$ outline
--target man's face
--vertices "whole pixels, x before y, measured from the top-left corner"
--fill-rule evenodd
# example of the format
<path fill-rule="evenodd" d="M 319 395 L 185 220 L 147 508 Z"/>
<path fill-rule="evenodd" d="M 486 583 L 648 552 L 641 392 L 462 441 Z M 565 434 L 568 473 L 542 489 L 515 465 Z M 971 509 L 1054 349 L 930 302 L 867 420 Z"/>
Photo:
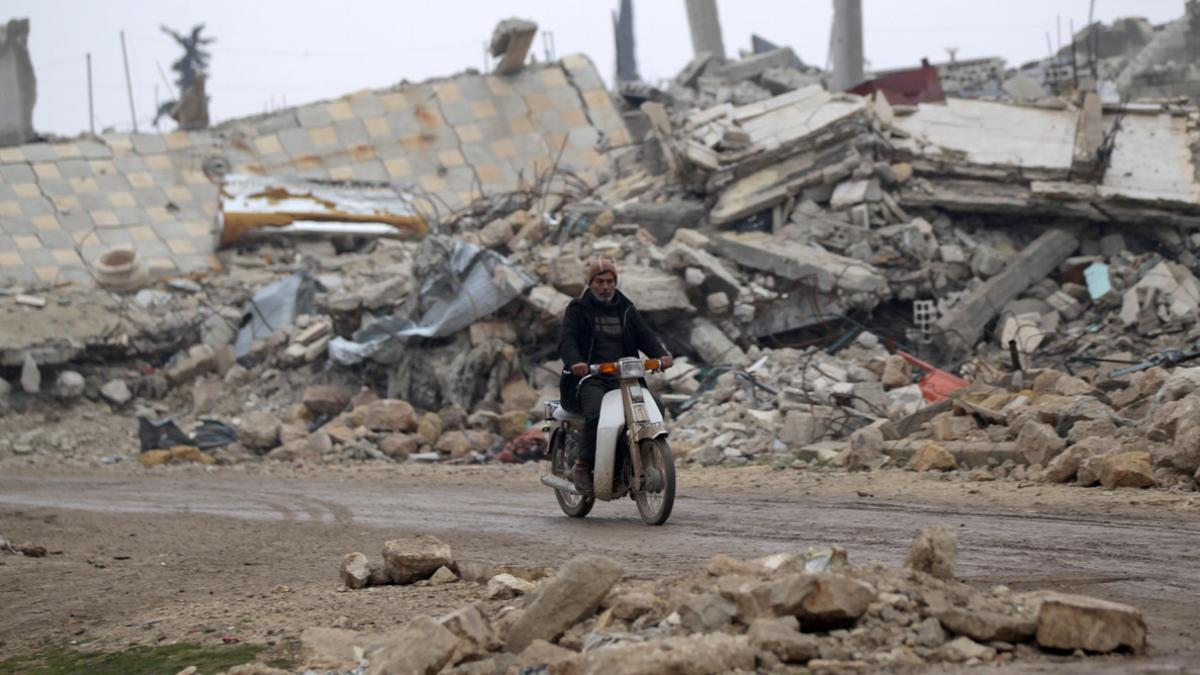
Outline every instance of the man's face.
<path fill-rule="evenodd" d="M 615 274 L 611 272 L 604 272 L 595 276 L 590 282 L 589 287 L 593 295 L 599 300 L 606 303 L 613 301 L 615 293 L 617 282 Z"/>

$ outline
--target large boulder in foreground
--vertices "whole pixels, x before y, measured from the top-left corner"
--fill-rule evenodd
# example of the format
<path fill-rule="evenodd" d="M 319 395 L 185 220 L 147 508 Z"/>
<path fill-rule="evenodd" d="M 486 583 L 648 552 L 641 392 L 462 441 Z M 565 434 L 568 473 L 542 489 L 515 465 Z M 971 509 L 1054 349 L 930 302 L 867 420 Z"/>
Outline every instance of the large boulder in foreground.
<path fill-rule="evenodd" d="M 542 590 L 509 631 L 506 646 L 507 651 L 519 653 L 536 639 L 552 640 L 576 623 L 594 612 L 614 585 L 618 582 L 622 574 L 622 566 L 615 560 L 602 556 L 587 555 L 575 558 L 567 562 L 554 577 L 546 582 Z"/>

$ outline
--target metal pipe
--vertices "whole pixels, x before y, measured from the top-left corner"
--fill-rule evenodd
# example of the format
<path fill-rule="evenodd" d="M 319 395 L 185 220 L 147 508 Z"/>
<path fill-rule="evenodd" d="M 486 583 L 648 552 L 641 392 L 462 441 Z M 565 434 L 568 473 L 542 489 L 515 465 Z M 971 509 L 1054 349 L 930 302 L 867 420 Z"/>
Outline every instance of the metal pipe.
<path fill-rule="evenodd" d="M 129 66 L 128 61 L 125 37 L 123 29 L 120 33 L 120 37 L 124 66 L 125 75 L 133 130 L 136 133 L 138 129 L 136 118 Z"/>
<path fill-rule="evenodd" d="M 91 136 L 95 135 L 94 118 L 93 87 L 91 57 L 90 52 L 86 53 L 87 73 L 88 104 L 89 120 L 89 128 Z"/>

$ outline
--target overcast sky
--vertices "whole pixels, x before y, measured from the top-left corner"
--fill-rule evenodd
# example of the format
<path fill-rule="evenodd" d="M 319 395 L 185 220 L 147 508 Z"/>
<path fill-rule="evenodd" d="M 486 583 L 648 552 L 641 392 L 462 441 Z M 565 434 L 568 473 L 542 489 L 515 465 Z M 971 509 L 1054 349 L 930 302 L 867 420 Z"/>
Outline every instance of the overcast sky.
<path fill-rule="evenodd" d="M 391 0 L 386 2 L 291 0 L 104 0 L 3 0 L 1 18 L 31 18 L 30 50 L 38 82 L 35 128 L 69 136 L 88 129 L 85 53 L 92 53 L 96 128 L 130 129 L 131 122 L 118 33 L 125 30 L 139 129 L 149 129 L 157 97 L 172 98 L 170 65 L 183 52 L 158 28 L 162 23 L 186 34 L 195 23 L 206 23 L 206 34 L 214 37 L 208 89 L 214 122 L 261 112 L 269 108 L 331 98 L 363 88 L 381 88 L 403 80 L 417 81 L 484 66 L 484 45 L 497 21 L 510 15 L 533 19 L 552 37 L 557 55 L 579 52 L 589 55 L 610 82 L 614 64 L 611 14 L 619 0 Z M 864 0 L 864 42 L 869 69 L 914 65 L 923 57 L 945 61 L 947 47 L 959 47 L 959 58 L 999 55 L 1015 65 L 1047 55 L 1046 33 L 1057 47 L 1059 19 L 1063 44 L 1069 42 L 1069 22 L 1080 28 L 1087 20 L 1089 0 Z M 794 49 L 807 64 L 826 65 L 833 0 L 718 0 L 725 44 L 731 56 L 749 47 L 752 32 Z M 692 55 L 683 0 L 633 0 L 639 72 L 649 82 L 672 77 Z M 1183 15 L 1184 0 L 1095 0 L 1095 18 L 1106 21 L 1125 16 L 1144 16 L 1157 25 Z M 539 57 L 544 51 L 541 35 L 534 44 Z M 173 129 L 173 122 L 164 119 L 162 130 Z"/>

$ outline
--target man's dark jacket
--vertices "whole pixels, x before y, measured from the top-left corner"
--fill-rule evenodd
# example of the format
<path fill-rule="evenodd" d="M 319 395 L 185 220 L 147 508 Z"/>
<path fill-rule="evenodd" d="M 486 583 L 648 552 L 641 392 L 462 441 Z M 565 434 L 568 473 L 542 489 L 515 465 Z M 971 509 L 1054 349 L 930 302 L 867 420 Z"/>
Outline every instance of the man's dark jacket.
<path fill-rule="evenodd" d="M 593 330 L 597 314 L 607 309 L 588 289 L 579 297 L 572 300 L 565 310 L 559 339 L 559 352 L 564 364 L 560 382 L 560 395 L 564 406 L 571 410 L 577 410 L 576 391 L 580 379 L 569 372 L 570 366 L 577 363 L 591 363 L 594 344 Z M 637 357 L 639 350 L 652 358 L 659 358 L 667 355 L 656 335 L 650 330 L 631 301 L 619 291 L 615 291 L 614 301 L 623 331 L 625 357 Z"/>

